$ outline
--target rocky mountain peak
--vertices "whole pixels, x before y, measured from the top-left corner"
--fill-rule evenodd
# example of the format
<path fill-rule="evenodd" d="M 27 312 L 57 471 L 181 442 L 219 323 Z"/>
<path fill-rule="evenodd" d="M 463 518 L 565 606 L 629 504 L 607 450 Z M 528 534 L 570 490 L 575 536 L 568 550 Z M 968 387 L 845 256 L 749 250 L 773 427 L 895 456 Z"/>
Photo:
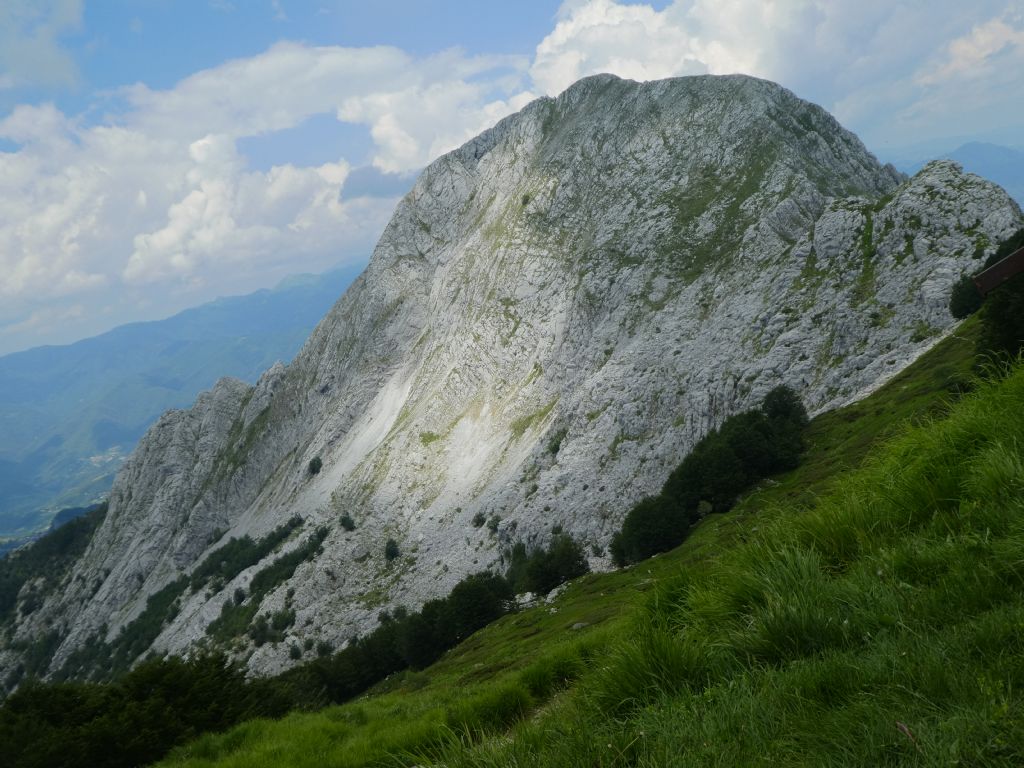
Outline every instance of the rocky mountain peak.
<path fill-rule="evenodd" d="M 243 635 L 227 643 L 259 673 L 289 665 L 288 645 L 309 638 L 337 645 L 375 625 L 381 609 L 443 595 L 466 574 L 498 566 L 512 543 L 541 544 L 558 525 L 585 544 L 596 566 L 631 503 L 655 490 L 698 439 L 730 414 L 748 407 L 781 382 L 797 388 L 812 411 L 835 407 L 906 365 L 953 325 L 945 304 L 950 284 L 1023 223 L 1020 209 L 1002 190 L 947 163 L 932 164 L 909 180 L 878 161 L 827 113 L 774 84 L 749 77 L 689 77 L 641 84 L 603 75 L 582 80 L 554 99 L 540 99 L 428 167 L 396 209 L 367 269 L 325 317 L 290 367 L 275 366 L 254 387 L 224 381 L 190 410 L 171 413 L 150 431 L 115 483 L 108 516 L 62 593 L 20 624 L 16 638 L 56 627 L 62 638 L 51 667 L 57 669 L 92 638 L 114 643 L 145 609 L 147 598 L 189 573 L 232 537 L 261 539 L 296 514 L 306 522 L 277 549 L 223 583 L 182 589 L 153 649 L 184 653 L 204 638 L 226 604 L 282 553 L 299 549 L 320 526 L 323 542 L 288 578 L 252 600 L 258 615 L 294 611 L 286 642 L 253 647 Z M 400 557 L 384 557 L 386 540 L 399 542 Z M 339 523 L 342 514 L 355 520 L 352 532 Z"/>

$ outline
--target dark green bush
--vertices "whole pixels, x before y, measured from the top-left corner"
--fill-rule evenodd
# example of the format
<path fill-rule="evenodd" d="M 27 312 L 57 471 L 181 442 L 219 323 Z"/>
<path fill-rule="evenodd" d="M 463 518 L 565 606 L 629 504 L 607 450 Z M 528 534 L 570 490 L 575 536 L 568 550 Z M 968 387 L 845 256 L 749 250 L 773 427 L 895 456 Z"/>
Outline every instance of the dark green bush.
<path fill-rule="evenodd" d="M 624 522 L 622 528 L 612 539 L 610 549 L 614 562 L 620 566 L 641 561 L 655 554 L 672 548 L 682 541 L 682 537 L 691 523 L 684 508 L 678 504 L 671 503 L 664 494 L 643 499 L 631 509 Z"/>
<path fill-rule="evenodd" d="M 978 343 L 978 352 L 987 355 L 992 354 L 1004 358 L 1015 357 L 1024 347 L 1024 274 L 1019 274 L 989 293 L 979 313 L 982 327 Z"/>
<path fill-rule="evenodd" d="M 67 768 L 117 768 L 155 763 L 174 746 L 205 732 L 219 731 L 250 718 L 280 716 L 292 705 L 270 681 L 247 681 L 240 667 L 229 662 L 224 655 L 202 655 L 187 661 L 176 658 L 145 661 L 114 684 L 70 683 L 49 684 L 27 683 L 7 699 L 0 711 L 0 733 L 4 765 L 13 768 L 40 768 L 58 765 Z"/>
<path fill-rule="evenodd" d="M 46 534 L 31 544 L 0 558 L 0 625 L 13 618 L 17 604 L 17 597 L 24 584 L 42 577 L 43 584 L 35 593 L 34 599 L 39 602 L 60 585 L 61 580 L 75 562 L 85 550 L 95 531 L 106 515 L 107 507 L 105 503 L 93 508 L 84 515 L 75 518 Z M 28 613 L 31 605 L 22 605 L 22 611 Z"/>
<path fill-rule="evenodd" d="M 949 305 L 949 310 L 952 316 L 957 319 L 963 319 L 973 314 L 981 307 L 983 300 L 972 277 L 964 274 L 953 286 L 951 290 Z"/>
<path fill-rule="evenodd" d="M 513 597 L 513 590 L 504 578 L 487 573 L 468 576 L 455 586 L 447 599 L 450 604 L 454 615 L 456 640 L 461 640 L 505 613 L 507 601 Z"/>
<path fill-rule="evenodd" d="M 194 592 L 214 581 L 226 584 L 244 570 L 256 564 L 269 554 L 290 536 L 292 532 L 302 526 L 304 520 L 296 515 L 255 542 L 248 536 L 233 538 L 212 552 L 194 569 L 190 578 L 190 587 Z"/>
<path fill-rule="evenodd" d="M 517 593 L 532 592 L 545 595 L 558 585 L 589 572 L 589 565 L 580 545 L 567 534 L 558 534 L 553 537 L 548 548 L 540 548 L 528 553 L 524 545 L 520 542 L 512 549 L 510 567 L 506 577 L 512 589 Z"/>
<path fill-rule="evenodd" d="M 679 545 L 685 539 L 690 527 L 709 511 L 724 512 L 732 507 L 738 496 L 764 477 L 796 467 L 804 448 L 803 434 L 809 420 L 798 394 L 786 386 L 779 386 L 769 392 L 758 409 L 734 415 L 699 441 L 668 478 L 659 494 L 642 500 L 629 511 L 620 530 L 611 541 L 611 555 L 618 565 L 636 562 Z"/>
<path fill-rule="evenodd" d="M 390 562 L 400 556 L 400 551 L 399 546 L 396 540 L 391 538 L 386 541 L 384 553 L 386 560 Z"/>
<path fill-rule="evenodd" d="M 310 475 L 316 475 L 321 471 L 322 467 L 322 462 L 321 457 L 317 456 L 310 460 L 308 467 L 308 471 Z"/>
<path fill-rule="evenodd" d="M 255 628 L 255 636 L 250 631 L 250 624 L 254 619 L 264 597 L 290 578 L 301 563 L 313 560 L 321 552 L 321 544 L 329 531 L 324 527 L 320 527 L 304 542 L 294 549 L 278 558 L 254 575 L 250 583 L 249 600 L 241 605 L 230 601 L 224 603 L 220 616 L 207 627 L 207 634 L 216 640 L 223 642 L 248 634 L 259 644 L 273 639 L 260 628 Z"/>
<path fill-rule="evenodd" d="M 340 523 L 342 527 L 345 531 L 352 531 L 356 528 L 353 518 L 348 514 L 343 514 L 340 519 Z"/>

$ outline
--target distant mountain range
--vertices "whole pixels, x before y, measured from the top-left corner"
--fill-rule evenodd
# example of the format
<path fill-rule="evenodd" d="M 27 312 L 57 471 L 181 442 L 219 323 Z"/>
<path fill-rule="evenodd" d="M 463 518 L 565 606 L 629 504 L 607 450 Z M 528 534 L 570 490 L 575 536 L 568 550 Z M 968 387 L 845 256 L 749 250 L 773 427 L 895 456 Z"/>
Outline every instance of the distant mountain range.
<path fill-rule="evenodd" d="M 47 527 L 58 509 L 89 503 L 106 492 L 123 460 L 149 426 L 166 410 L 191 405 L 197 394 L 225 375 L 252 382 L 275 361 L 289 362 L 316 325 L 363 268 L 359 265 L 317 276 L 305 275 L 286 279 L 275 288 L 239 297 L 223 298 L 160 321 L 130 324 L 70 345 L 41 347 L 0 357 L 0 539 L 24 537 Z"/>
<path fill-rule="evenodd" d="M 894 163 L 900 170 L 912 175 L 919 171 L 930 159 L 951 159 L 961 164 L 965 170 L 995 182 L 1004 188 L 1019 204 L 1024 205 L 1024 150 L 996 144 L 970 141 L 949 152 L 937 154 L 918 161 Z"/>

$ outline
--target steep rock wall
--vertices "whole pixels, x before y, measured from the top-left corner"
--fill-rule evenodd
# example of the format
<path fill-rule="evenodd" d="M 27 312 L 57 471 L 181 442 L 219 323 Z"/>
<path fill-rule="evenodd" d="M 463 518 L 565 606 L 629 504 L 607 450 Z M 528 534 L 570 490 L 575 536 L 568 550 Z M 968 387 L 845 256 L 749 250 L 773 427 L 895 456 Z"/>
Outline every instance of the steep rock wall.
<path fill-rule="evenodd" d="M 438 597 L 468 573 L 497 565 L 511 542 L 543 543 L 556 523 L 600 554 L 632 502 L 655 490 L 699 438 L 731 413 L 749 407 L 780 382 L 796 387 L 811 410 L 832 408 L 907 364 L 953 323 L 945 307 L 950 284 L 1022 223 L 1020 208 L 1000 189 L 946 162 L 932 164 L 910 180 L 881 165 L 827 113 L 774 84 L 746 77 L 694 77 L 639 84 L 603 75 L 579 82 L 556 99 L 541 99 L 427 168 L 398 207 L 366 271 L 318 326 L 292 365 L 269 370 L 254 388 L 225 380 L 188 411 L 172 412 L 150 431 L 114 484 L 110 513 L 62 594 L 20 624 L 19 639 L 55 627 L 64 637 L 51 668 L 95 636 L 111 640 L 144 609 L 146 599 L 232 536 L 260 536 L 296 513 L 308 521 L 286 548 L 294 547 L 317 524 L 330 528 L 321 554 L 263 600 L 261 614 L 290 605 L 297 615 L 289 637 L 340 643 L 373 627 L 381 608 Z M 238 588 L 247 589 L 257 565 L 225 584 L 181 596 L 181 609 L 154 644 L 157 650 L 187 652 Z M 289 642 L 254 649 L 242 638 L 234 646 L 257 673 L 287 666 Z M 397 539 L 403 554 L 392 563 L 383 558 L 386 539 Z M 495 531 L 471 524 L 476 514 L 500 519 Z M 358 527 L 349 533 L 337 521 L 351 514 Z M 323 460 L 320 474 L 307 471 L 313 457 Z"/>

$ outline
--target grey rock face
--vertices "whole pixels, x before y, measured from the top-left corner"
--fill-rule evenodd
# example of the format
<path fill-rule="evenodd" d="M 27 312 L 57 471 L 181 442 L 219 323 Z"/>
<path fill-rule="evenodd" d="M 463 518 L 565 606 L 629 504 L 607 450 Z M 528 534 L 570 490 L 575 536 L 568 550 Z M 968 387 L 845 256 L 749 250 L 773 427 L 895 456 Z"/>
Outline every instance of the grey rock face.
<path fill-rule="evenodd" d="M 143 609 L 146 599 L 232 536 L 260 536 L 294 514 L 331 529 L 320 554 L 262 600 L 260 614 L 291 604 L 297 616 L 288 636 L 340 643 L 375 626 L 381 608 L 442 596 L 464 575 L 500 565 L 503 550 L 514 542 L 545 543 L 555 523 L 600 554 L 633 501 L 656 490 L 697 440 L 731 413 L 750 407 L 780 382 L 796 387 L 812 411 L 836 407 L 903 367 L 953 325 L 945 304 L 951 283 L 1023 223 L 1020 210 L 1004 191 L 948 162 L 933 163 L 910 180 L 878 162 L 827 113 L 773 84 L 745 77 L 695 77 L 640 84 L 600 75 L 580 82 L 556 99 L 541 99 L 427 168 L 397 209 L 366 271 L 322 321 L 291 366 L 270 369 L 254 388 L 225 380 L 187 411 L 169 413 L 151 430 L 116 480 L 108 517 L 59 600 L 52 600 L 17 629 L 19 638 L 56 626 L 65 636 L 52 669 L 96 632 L 111 639 Z M 235 589 L 247 587 L 258 565 L 210 593 L 184 594 L 180 611 L 155 642 L 155 649 L 187 653 Z M 288 642 L 253 649 L 245 640 L 235 647 L 257 674 L 289 665 Z M 389 563 L 383 555 L 387 538 L 398 540 L 402 554 Z M 476 514 L 500 518 L 495 531 L 471 524 Z M 357 521 L 350 533 L 338 523 L 344 513 Z M 324 468 L 313 476 L 307 466 L 318 455 Z"/>

